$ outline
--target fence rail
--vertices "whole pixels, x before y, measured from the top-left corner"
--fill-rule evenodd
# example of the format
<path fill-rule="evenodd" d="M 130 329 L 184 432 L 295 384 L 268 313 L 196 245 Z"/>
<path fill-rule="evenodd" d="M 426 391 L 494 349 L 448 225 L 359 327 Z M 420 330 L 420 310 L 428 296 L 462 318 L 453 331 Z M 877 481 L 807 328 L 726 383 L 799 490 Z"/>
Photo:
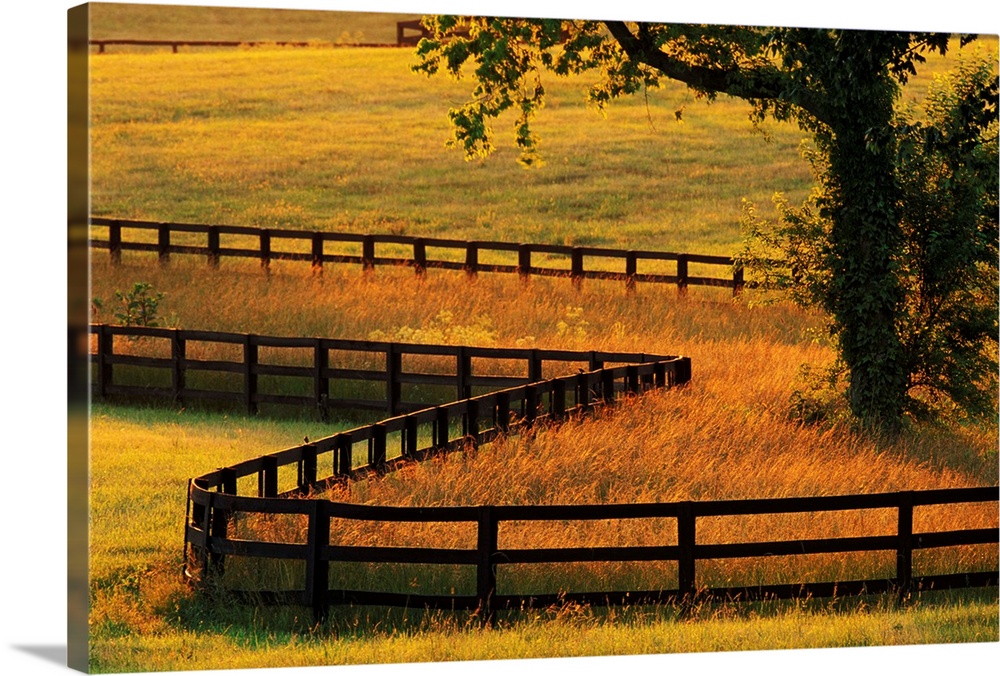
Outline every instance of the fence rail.
<path fill-rule="evenodd" d="M 236 478 L 276 470 L 254 460 L 192 480 L 189 488 L 189 521 L 185 537 L 192 554 L 186 572 L 202 582 L 224 574 L 225 556 L 250 556 L 305 561 L 306 587 L 300 590 L 229 590 L 244 602 L 312 607 L 316 621 L 322 620 L 331 605 L 348 604 L 479 610 L 488 622 L 497 610 L 575 602 L 598 606 L 676 602 L 687 603 L 703 599 L 735 601 L 782 598 L 823 597 L 918 590 L 997 586 L 997 570 L 916 576 L 913 569 L 913 552 L 924 549 L 998 543 L 997 527 L 933 532 L 913 532 L 914 506 L 998 501 L 998 488 L 992 487 L 808 498 L 672 503 L 550 506 L 386 507 L 345 504 L 322 500 L 283 500 L 267 497 L 235 496 Z M 896 552 L 896 569 L 894 578 L 708 588 L 697 583 L 697 562 L 702 560 L 876 551 Z M 738 516 L 889 508 L 897 510 L 897 532 L 889 535 L 728 544 L 698 544 L 697 519 L 709 516 Z M 656 589 L 525 594 L 500 594 L 497 584 L 497 566 L 598 561 L 669 561 L 678 563 L 677 583 Z M 503 523 L 531 521 L 551 522 L 651 518 L 675 518 L 677 545 L 617 547 L 508 548 L 498 545 L 498 532 Z M 330 585 L 330 563 L 337 561 L 384 563 L 449 564 L 476 568 L 475 595 L 426 595 L 337 588 Z M 453 523 L 476 523 L 476 549 L 459 549 L 330 545 L 329 538 L 333 518 L 383 522 Z M 239 513 L 300 513 L 308 518 L 308 541 L 304 546 L 234 539 L 227 534 L 227 524 Z M 310 488 L 319 447 L 287 453 L 285 461 L 305 463 L 304 486 L 290 493 L 304 495 Z M 332 449 L 349 447 L 340 436 L 327 442 Z"/>
<path fill-rule="evenodd" d="M 643 365 L 646 383 L 657 375 L 644 366 L 652 362 L 667 362 L 672 378 L 686 381 L 690 376 L 690 362 L 686 358 L 623 352 L 492 348 L 301 337 L 267 336 L 224 332 L 90 324 L 87 351 L 93 371 L 92 392 L 98 398 L 123 397 L 159 398 L 178 403 L 201 399 L 228 401 L 244 407 L 248 414 L 256 414 L 261 404 L 292 406 L 315 410 L 325 419 L 332 408 L 383 410 L 390 416 L 427 407 L 427 386 L 446 388 L 455 394 L 444 396 L 443 401 L 468 399 L 477 391 L 541 382 L 548 371 L 599 371 L 607 364 Z M 192 374 L 230 375 L 232 389 L 190 386 Z M 141 384 L 122 382 L 121 368 L 140 368 L 163 376 L 143 378 Z M 363 383 L 377 385 L 380 393 L 378 398 L 344 395 Z M 240 358 L 194 358 L 193 348 L 209 354 L 227 349 L 238 353 Z M 406 400 L 404 386 L 424 386 L 419 400 Z M 82 351 L 80 330 L 71 331 L 70 343 Z M 420 365 L 420 357 L 443 360 L 444 364 Z M 295 387 L 308 393 L 291 394 L 281 393 Z M 359 362 L 377 361 L 378 367 L 366 367 Z M 268 378 L 271 388 L 263 387 L 262 378 Z M 268 350 L 268 356 L 262 359 L 261 350 Z"/>
<path fill-rule="evenodd" d="M 98 53 L 106 53 L 108 46 L 170 47 L 173 53 L 179 53 L 179 47 L 201 47 L 224 48 L 253 47 L 270 46 L 304 48 L 311 47 L 389 47 L 406 46 L 410 43 L 373 43 L 355 44 L 301 41 L 230 41 L 208 40 L 165 40 L 113 38 L 115 39 L 88 39 L 87 45 L 98 48 Z M 70 44 L 74 49 L 77 45 Z M 82 49 L 82 43 L 78 46 Z"/>
<path fill-rule="evenodd" d="M 738 600 L 826 596 L 998 585 L 998 571 L 971 571 L 938 575 L 914 575 L 913 552 L 925 549 L 998 543 L 998 528 L 972 528 L 915 533 L 912 512 L 919 506 L 998 501 L 998 487 L 991 487 L 841 496 L 643 504 L 416 507 L 375 506 L 339 503 L 310 497 L 338 483 L 374 477 L 443 452 L 474 447 L 545 420 L 554 420 L 612 405 L 617 397 L 688 382 L 691 373 L 689 359 L 617 354 L 613 357 L 635 361 L 503 389 L 404 414 L 207 473 L 189 481 L 185 533 L 185 575 L 193 584 L 223 589 L 227 557 L 301 561 L 305 570 L 303 589 L 227 590 L 244 603 L 310 606 L 318 622 L 334 604 L 353 604 L 479 610 L 487 622 L 500 610 L 574 602 L 602 605 L 642 604 L 713 599 Z M 896 570 L 893 578 L 710 587 L 697 583 L 698 560 L 881 551 L 896 552 Z M 697 542 L 698 520 L 707 517 L 862 510 L 896 509 L 896 533 L 861 536 L 720 544 Z M 675 562 L 678 576 L 653 589 L 514 594 L 501 592 L 497 583 L 498 566 L 622 561 Z M 498 535 L 503 523 L 532 521 L 558 525 L 570 520 L 675 519 L 677 544 L 600 547 L 501 547 Z M 398 563 L 474 567 L 476 593 L 440 595 L 354 589 L 331 582 L 332 562 Z M 476 548 L 349 546 L 330 543 L 333 519 L 389 523 L 475 523 Z M 297 514 L 307 518 L 307 542 L 260 541 L 241 537 L 232 525 L 248 514 Z M 540 372 L 539 358 L 575 359 L 613 356 L 596 353 L 501 351 L 528 359 L 532 379 Z M 489 350 L 421 345 L 422 355 L 442 347 L 461 364 L 463 354 L 489 355 Z M 251 494 L 239 493 L 240 479 L 251 479 Z M 307 342 L 288 338 L 269 341 L 296 346 Z M 372 347 L 365 342 L 349 341 L 348 347 Z M 459 377 L 458 366 L 453 384 L 470 382 Z"/>
<path fill-rule="evenodd" d="M 339 481 L 369 477 L 436 454 L 486 443 L 501 435 L 546 420 L 556 420 L 613 404 L 616 397 L 689 382 L 691 372 L 688 358 L 669 357 L 615 367 L 606 367 L 505 389 L 398 416 L 205 474 L 189 482 L 185 548 L 185 574 L 202 585 L 224 574 L 225 556 L 247 556 L 305 561 L 307 588 L 299 592 L 266 590 L 252 594 L 254 599 L 277 603 L 296 603 L 312 607 L 318 620 L 326 614 L 329 604 L 358 598 L 395 605 L 401 600 L 394 594 L 367 594 L 329 588 L 329 564 L 331 560 L 474 564 L 480 567 L 482 590 L 496 583 L 489 573 L 496 537 L 496 525 L 505 513 L 477 507 L 416 508 L 340 506 L 324 500 L 278 499 L 308 496 Z M 367 548 L 331 547 L 329 540 L 331 518 L 366 519 L 407 522 L 480 521 L 480 547 L 474 551 L 380 547 Z M 227 537 L 228 525 L 237 513 L 302 514 L 309 516 L 309 544 L 254 542 Z M 541 371 L 540 357 L 579 358 L 587 353 L 531 351 L 529 369 L 534 375 Z M 295 467 L 295 487 L 279 493 L 279 468 Z M 256 476 L 257 496 L 237 495 L 238 479 Z M 452 606 L 471 607 L 474 599 L 450 597 Z M 647 355 L 594 354 L 600 357 L 647 359 Z M 482 349 L 461 348 L 457 354 L 489 354 Z M 333 469 L 329 476 L 319 479 L 321 461 Z M 365 457 L 357 463 L 355 449 L 360 442 Z M 389 435 L 398 435 L 398 447 L 389 447 Z M 494 593 L 488 590 L 483 598 L 492 598 Z"/>
<path fill-rule="evenodd" d="M 273 261 L 307 261 L 318 274 L 326 263 L 347 263 L 361 265 L 363 270 L 370 271 L 381 265 L 402 265 L 412 267 L 418 276 L 433 268 L 463 271 L 472 278 L 482 272 L 517 274 L 526 280 L 530 275 L 568 277 L 577 285 L 585 279 L 622 280 L 628 289 L 634 289 L 637 282 L 674 284 L 682 294 L 690 286 L 709 286 L 729 288 L 737 295 L 746 285 L 743 268 L 731 257 L 686 253 L 613 249 L 609 248 L 417 237 L 400 235 L 369 235 L 236 226 L 150 222 L 93 217 L 90 225 L 109 228 L 107 240 L 93 237 L 89 240 L 90 247 L 108 250 L 112 264 L 120 264 L 123 251 L 155 252 L 161 264 L 168 264 L 172 254 L 203 255 L 210 266 L 217 268 L 222 257 L 255 258 L 266 272 Z M 669 262 L 675 267 L 672 274 L 639 271 L 640 262 Z M 689 274 L 691 264 L 725 269 L 725 277 Z M 127 231 L 156 232 L 156 242 L 130 241 L 122 236 Z M 379 256 L 376 249 L 387 245 L 406 247 L 411 253 L 407 256 Z M 492 252 L 515 256 L 518 262 L 505 264 L 484 262 L 481 257 Z M 174 234 L 205 235 L 203 244 L 177 244 Z M 563 267 L 539 264 L 539 255 L 562 258 Z M 352 253 L 334 253 L 326 250 L 326 244 L 348 245 L 354 249 Z M 298 242 L 302 250 L 292 251 L 277 249 L 280 240 Z M 439 257 L 446 252 L 451 252 L 451 257 Z"/>

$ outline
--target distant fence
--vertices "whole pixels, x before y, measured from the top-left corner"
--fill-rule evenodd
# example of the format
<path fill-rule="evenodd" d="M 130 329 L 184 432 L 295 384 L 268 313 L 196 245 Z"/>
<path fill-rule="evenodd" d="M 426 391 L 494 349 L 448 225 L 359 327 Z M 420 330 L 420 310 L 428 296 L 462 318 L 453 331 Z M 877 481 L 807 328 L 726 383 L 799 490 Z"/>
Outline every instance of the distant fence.
<path fill-rule="evenodd" d="M 397 44 L 400 46 L 416 46 L 422 38 L 430 37 L 430 32 L 424 26 L 421 19 L 402 21 L 397 22 L 396 26 Z M 409 34 L 410 30 L 417 34 Z M 468 31 L 465 31 L 464 35 L 468 35 Z"/>
<path fill-rule="evenodd" d="M 464 271 L 469 277 L 484 272 L 517 274 L 526 279 L 533 275 L 567 277 L 578 285 L 584 279 L 621 280 L 632 290 L 637 282 L 675 284 L 681 293 L 691 286 L 709 286 L 729 288 L 737 295 L 746 285 L 743 268 L 731 257 L 684 253 L 626 250 L 595 247 L 465 240 L 394 235 L 370 235 L 259 228 L 243 226 L 149 222 L 94 217 L 90 225 L 108 228 L 108 239 L 90 238 L 90 246 L 109 250 L 112 263 L 120 263 L 123 251 L 155 252 L 161 264 L 168 264 L 172 254 L 187 254 L 205 256 L 209 265 L 217 267 L 224 256 L 258 259 L 262 268 L 268 270 L 273 260 L 308 261 L 315 272 L 321 271 L 325 263 L 358 263 L 366 272 L 382 265 L 411 266 L 418 276 L 433 268 Z M 668 262 L 675 268 L 672 274 L 638 271 L 640 262 Z M 691 264 L 724 269 L 725 278 L 690 274 Z M 400 245 L 412 253 L 408 256 L 378 256 L 376 246 Z M 156 242 L 128 241 L 122 234 L 130 230 L 156 233 Z M 489 253 L 516 256 L 516 264 L 488 262 L 482 258 Z M 326 250 L 326 244 L 345 245 L 359 249 L 351 253 L 334 253 Z M 534 256 L 560 257 L 563 266 L 541 265 Z M 176 243 L 177 234 L 189 238 L 204 235 L 204 243 Z M 280 241 L 301 250 L 280 250 L 276 244 Z M 224 238 L 239 240 L 237 245 L 228 243 Z"/>
<path fill-rule="evenodd" d="M 179 53 L 179 47 L 256 47 L 265 45 L 287 47 L 305 47 L 316 46 L 317 43 L 298 41 L 222 41 L 200 40 L 158 40 L 136 39 L 90 39 L 87 44 L 98 47 L 98 53 L 105 53 L 108 46 L 135 46 L 170 47 L 173 53 Z"/>
<path fill-rule="evenodd" d="M 339 43 L 295 41 L 229 41 L 125 39 L 120 38 L 106 39 L 89 39 L 89 45 L 98 47 L 99 53 L 105 53 L 107 45 L 170 47 L 174 53 L 178 53 L 180 47 L 256 47 L 266 45 L 289 47 L 331 46 L 360 47 L 412 47 L 417 45 L 422 38 L 430 37 L 430 31 L 424 27 L 421 18 L 396 22 L 396 43 L 355 43 L 349 44 Z M 460 29 L 448 33 L 453 36 L 468 37 L 469 33 L 468 29 Z M 563 29 L 562 35 L 565 40 L 568 32 Z"/>
<path fill-rule="evenodd" d="M 419 401 L 405 400 L 405 386 L 438 387 L 438 399 L 445 401 L 469 399 L 476 390 L 493 390 L 541 381 L 554 370 L 562 374 L 573 371 L 602 373 L 607 364 L 629 364 L 621 373 L 608 371 L 632 379 L 632 370 L 643 367 L 642 376 L 648 384 L 659 378 L 663 385 L 690 379 L 690 362 L 687 358 L 620 352 L 471 347 L 302 337 L 287 337 L 205 331 L 93 324 L 88 333 L 95 338 L 85 350 L 93 367 L 92 392 L 97 398 L 157 398 L 181 404 L 194 400 L 229 401 L 254 415 L 262 403 L 318 411 L 325 419 L 331 409 L 384 410 L 389 416 L 428 407 L 426 393 Z M 189 386 L 190 374 L 230 375 L 230 389 Z M 159 372 L 165 377 L 146 376 L 139 383 L 122 380 L 121 368 L 142 368 L 148 373 Z M 359 384 L 376 384 L 379 394 L 365 398 L 345 396 Z M 605 384 L 590 375 L 586 385 L 600 391 Z M 280 393 L 297 384 L 309 394 Z M 430 367 L 417 363 L 422 357 L 436 362 Z M 379 363 L 378 368 L 360 367 L 364 361 Z M 78 347 L 82 336 L 69 337 Z M 645 364 L 664 362 L 662 369 Z M 264 387 L 261 381 L 267 378 L 271 388 Z M 577 385 L 577 397 L 585 396 Z"/>

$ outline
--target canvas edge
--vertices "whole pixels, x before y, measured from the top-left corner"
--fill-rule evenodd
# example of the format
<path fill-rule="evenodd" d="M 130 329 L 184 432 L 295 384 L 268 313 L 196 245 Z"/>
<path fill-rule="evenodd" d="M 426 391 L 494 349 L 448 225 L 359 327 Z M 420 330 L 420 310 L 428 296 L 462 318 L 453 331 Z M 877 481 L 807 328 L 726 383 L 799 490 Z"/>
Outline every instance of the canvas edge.
<path fill-rule="evenodd" d="M 85 327 L 89 319 L 89 248 L 87 244 L 89 204 L 89 51 L 87 44 L 89 33 L 89 5 L 84 4 L 67 9 L 67 150 L 68 154 L 67 177 L 67 313 L 68 319 L 67 372 L 68 396 L 67 440 L 68 465 L 67 480 L 67 667 L 88 673 L 89 556 L 89 370 L 72 341 L 73 327 Z"/>

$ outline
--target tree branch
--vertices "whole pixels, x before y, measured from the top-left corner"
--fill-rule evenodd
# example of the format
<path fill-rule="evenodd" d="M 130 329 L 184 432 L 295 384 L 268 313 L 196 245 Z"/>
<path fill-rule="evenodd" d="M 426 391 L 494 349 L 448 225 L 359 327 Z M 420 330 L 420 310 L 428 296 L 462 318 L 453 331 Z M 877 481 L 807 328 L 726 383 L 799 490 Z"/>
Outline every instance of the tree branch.
<path fill-rule="evenodd" d="M 811 90 L 800 85 L 793 87 L 793 83 L 776 68 L 764 66 L 739 66 L 731 68 L 715 68 L 690 64 L 662 52 L 649 40 L 649 36 L 641 31 L 639 36 L 634 35 L 623 21 L 604 21 L 605 26 L 630 59 L 656 69 L 669 78 L 682 82 L 697 89 L 726 94 L 749 100 L 756 99 L 782 101 L 798 106 L 821 122 L 829 124 L 824 107 Z"/>

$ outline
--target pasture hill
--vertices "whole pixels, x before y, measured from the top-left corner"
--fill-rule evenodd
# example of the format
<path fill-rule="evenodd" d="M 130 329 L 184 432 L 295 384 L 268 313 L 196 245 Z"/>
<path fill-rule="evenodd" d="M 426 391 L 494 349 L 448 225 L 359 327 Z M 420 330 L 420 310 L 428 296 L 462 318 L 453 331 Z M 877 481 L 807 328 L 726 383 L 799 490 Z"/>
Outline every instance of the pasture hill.
<path fill-rule="evenodd" d="M 454 255 L 452 269 L 387 264 L 362 269 L 364 236 L 397 237 L 378 245 L 385 259 L 417 255 L 409 237 L 731 256 L 738 251 L 744 198 L 768 216 L 773 192 L 799 203 L 812 186 L 801 133 L 789 125 L 751 126 L 746 105 L 725 97 L 707 106 L 671 83 L 611 107 L 603 117 L 582 103 L 589 82 L 583 76 L 545 82 L 550 98 L 537 127 L 546 164 L 525 172 L 507 147 L 487 161 L 469 162 L 449 147 L 448 107 L 468 96 L 470 83 L 416 75 L 412 48 L 334 46 L 339 42 L 392 42 L 401 15 L 91 4 L 93 38 L 323 42 L 313 47 L 160 48 L 115 46 L 90 54 L 91 239 L 111 244 L 116 220 L 247 227 L 220 245 L 255 253 L 211 259 L 208 228 L 160 237 L 158 228 L 124 231 L 118 252 L 92 247 L 92 324 L 80 345 L 95 354 L 94 387 L 103 387 L 91 415 L 89 594 L 86 665 L 95 673 L 928 643 L 997 641 L 997 421 L 913 421 L 893 440 L 859 433 L 834 407 L 822 421 L 805 421 L 793 404 L 812 397 L 802 368 L 823 369 L 836 360 L 824 315 L 748 288 L 677 287 L 678 260 L 639 262 L 642 272 L 670 277 L 668 283 L 518 274 L 518 250 L 479 255 L 479 274 L 466 273 L 467 250 Z M 677 504 L 847 496 L 866 496 L 862 509 L 682 515 Z M 890 593 L 731 601 L 697 593 L 715 589 L 824 589 L 824 583 L 885 580 Z M 357 241 L 341 248 L 325 241 L 316 267 L 311 242 L 270 237 L 267 270 L 260 263 L 261 229 L 347 234 Z M 409 419 L 391 401 L 440 407 L 464 394 L 488 398 L 458 405 L 453 417 Z M 485 585 L 495 599 L 524 594 L 547 602 L 511 609 L 461 601 Z M 493 436 L 485 430 L 585 404 L 595 410 Z M 933 57 L 904 92 L 913 101 L 958 57 Z M 379 464 L 444 440 L 454 450 L 379 473 Z M 379 425 L 387 412 L 315 407 L 336 398 L 379 401 L 399 417 Z M 605 608 L 601 599 L 657 589 L 691 592 Z M 660 355 L 690 358 L 690 379 L 652 369 Z M 539 248 L 530 266 L 573 268 L 572 258 Z M 284 514 L 258 513 L 236 498 L 282 503 Z M 145 328 L 115 326 L 127 323 L 136 302 L 145 303 Z M 235 404 L 191 396 L 198 389 L 229 392 Z M 305 512 L 336 502 L 324 529 Z M 213 594 L 180 575 L 185 566 L 194 577 L 218 581 Z M 468 511 L 482 506 L 512 517 L 483 521 Z M 627 512 L 637 505 L 668 505 L 640 520 Z M 541 356 L 573 352 L 577 362 L 542 364 Z M 561 376 L 575 379 L 540 391 L 528 384 Z M 455 609 L 421 603 L 427 597 L 452 597 Z M 902 505 L 880 495 L 935 496 Z M 499 384 L 520 389 L 518 397 L 496 399 Z M 487 349 L 506 351 L 507 357 L 488 367 Z M 941 495 L 982 497 L 939 505 Z M 615 380 L 585 375 L 607 366 Z M 972 579 L 988 586 L 953 590 Z M 691 276 L 710 274 L 692 261 Z M 415 521 L 382 518 L 420 513 Z"/>

